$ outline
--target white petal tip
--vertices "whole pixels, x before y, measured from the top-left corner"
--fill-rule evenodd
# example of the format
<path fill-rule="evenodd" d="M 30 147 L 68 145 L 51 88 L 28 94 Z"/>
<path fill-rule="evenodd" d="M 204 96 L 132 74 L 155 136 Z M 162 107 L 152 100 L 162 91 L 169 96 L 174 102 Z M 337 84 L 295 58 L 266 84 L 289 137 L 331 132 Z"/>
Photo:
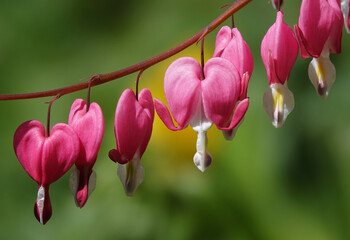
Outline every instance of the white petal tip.
<path fill-rule="evenodd" d="M 118 164 L 117 173 L 118 176 L 123 185 L 124 189 L 126 195 L 130 197 L 134 195 L 138 187 L 142 182 L 144 178 L 144 168 L 139 158 L 134 157 L 131 161 L 125 164 Z"/>
<path fill-rule="evenodd" d="M 313 58 L 309 65 L 308 72 L 309 78 L 315 89 L 318 95 L 321 99 L 327 99 L 330 90 L 336 78 L 336 71 L 334 66 L 330 60 L 329 55 L 329 54 L 324 53 L 318 58 Z"/>
<path fill-rule="evenodd" d="M 263 106 L 269 117 L 273 126 L 276 128 L 281 128 L 283 125 L 287 117 L 294 108 L 294 97 L 292 92 L 288 88 L 287 83 L 283 84 L 285 85 L 279 84 L 271 84 L 268 90 L 264 93 L 263 100 Z"/>
<path fill-rule="evenodd" d="M 203 172 L 210 166 L 212 162 L 212 158 L 210 154 L 207 151 L 205 155 L 205 156 L 197 152 L 194 157 L 193 159 L 194 163 L 201 172 Z"/>

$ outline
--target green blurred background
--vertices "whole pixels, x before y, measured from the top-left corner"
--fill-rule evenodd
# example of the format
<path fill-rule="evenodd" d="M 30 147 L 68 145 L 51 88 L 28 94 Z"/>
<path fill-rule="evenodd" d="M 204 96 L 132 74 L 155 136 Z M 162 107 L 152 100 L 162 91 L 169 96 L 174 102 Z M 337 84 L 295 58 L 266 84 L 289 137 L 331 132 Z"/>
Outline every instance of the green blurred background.
<path fill-rule="evenodd" d="M 251 240 L 261 239 L 284 240 L 321 240 L 350 239 L 350 100 L 349 35 L 344 33 L 342 54 L 330 56 L 337 69 L 337 79 L 326 101 L 320 100 L 308 79 L 307 68 L 310 60 L 297 60 L 289 80 L 289 86 L 295 97 L 295 107 L 282 129 L 274 129 L 262 107 L 262 97 L 269 84 L 260 55 L 260 43 L 267 30 L 275 21 L 276 13 L 267 0 L 255 0 L 234 16 L 236 25 L 249 45 L 254 57 L 255 65 L 248 91 L 251 103 L 244 122 L 232 142 L 224 141 L 222 134 L 213 126 L 209 133 L 209 150 L 213 156 L 213 164 L 204 174 L 194 166 L 192 159 L 195 149 L 196 133 L 190 128 L 180 132 L 170 132 L 156 116 L 152 138 L 142 160 L 145 167 L 145 179 L 133 198 L 126 197 L 116 174 L 116 166 L 106 155 L 115 145 L 113 126 L 116 103 L 123 90 L 128 87 L 134 89 L 136 74 L 93 88 L 92 99 L 100 104 L 104 112 L 106 131 L 95 169 L 98 176 L 96 189 L 83 209 L 76 208 L 68 186 L 69 173 L 50 187 L 54 215 L 44 227 L 34 218 L 33 209 L 38 186 L 25 172 L 16 158 L 12 147 L 13 133 L 22 122 L 32 119 L 45 121 L 48 106 L 42 103 L 51 98 L 0 102 L 1 114 L 0 123 L 0 181 L 2 192 L 0 199 L 0 239 L 228 239 Z M 220 14 L 219 7 L 229 2 L 222 0 L 213 1 L 193 0 L 141 0 L 127 1 L 105 0 L 64 0 L 58 1 L 36 0 L 2 0 L 0 4 L 0 94 L 42 91 L 79 83 L 79 79 L 93 74 L 111 72 L 136 63 L 165 51 L 192 36 Z M 148 87 L 154 96 L 165 101 L 162 85 L 164 72 L 169 64 L 180 56 L 192 56 L 199 59 L 200 47 L 195 46 L 145 71 L 141 80 L 141 88 Z M 85 90 L 62 97 L 52 107 L 52 123 L 67 122 L 70 106 L 75 98 L 86 98 Z M 297 22 L 301 0 L 292 0 L 284 3 L 285 22 L 291 26 Z M 206 38 L 206 60 L 213 54 L 216 30 Z"/>

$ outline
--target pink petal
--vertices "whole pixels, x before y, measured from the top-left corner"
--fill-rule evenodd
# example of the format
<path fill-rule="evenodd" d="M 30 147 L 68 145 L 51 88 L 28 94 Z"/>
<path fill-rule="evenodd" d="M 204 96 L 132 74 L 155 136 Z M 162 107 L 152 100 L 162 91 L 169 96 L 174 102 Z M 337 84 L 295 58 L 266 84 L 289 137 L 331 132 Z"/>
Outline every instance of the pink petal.
<path fill-rule="evenodd" d="M 168 128 L 173 131 L 183 130 L 184 126 L 180 126 L 176 127 L 174 124 L 169 111 L 165 105 L 165 104 L 156 98 L 154 100 L 154 105 L 157 113 L 160 118 L 166 126 Z"/>
<path fill-rule="evenodd" d="M 215 47 L 215 51 L 213 57 L 221 57 L 221 55 L 224 50 L 227 46 L 231 40 L 232 38 L 231 28 L 227 26 L 225 26 L 221 28 L 216 37 Z"/>
<path fill-rule="evenodd" d="M 134 92 L 130 89 L 126 89 L 121 96 L 116 109 L 115 120 L 115 133 L 117 144 L 117 150 L 119 154 L 118 156 L 114 151 L 110 152 L 110 156 L 118 158 L 111 159 L 122 163 L 130 161 L 137 153 L 140 157 L 142 157 L 151 135 L 153 124 L 154 114 L 152 97 L 148 89 L 143 89 L 139 95 L 139 101 L 137 101 Z M 118 160 L 119 155 L 120 157 L 119 161 Z"/>
<path fill-rule="evenodd" d="M 202 93 L 203 99 L 204 109 L 206 116 L 215 123 L 218 128 L 224 126 L 230 117 L 233 110 L 238 99 L 240 95 L 241 90 L 240 79 L 238 73 L 230 62 L 222 58 L 212 58 L 206 63 L 204 68 L 205 78 L 201 83 L 202 87 Z"/>
<path fill-rule="evenodd" d="M 24 123 L 19 126 L 16 131 L 14 136 L 14 140 L 13 144 L 16 155 L 19 161 L 25 170 L 33 180 L 40 184 L 42 180 L 42 150 L 45 139 L 45 129 L 41 122 L 35 120 L 31 120 Z"/>
<path fill-rule="evenodd" d="M 247 98 L 247 90 L 250 77 L 249 73 L 247 72 L 245 73 L 244 73 L 242 78 L 241 81 L 241 90 L 239 100 L 241 101 L 246 98 Z"/>
<path fill-rule="evenodd" d="M 326 43 L 330 36 L 330 48 L 332 52 L 340 52 L 340 39 L 341 37 L 339 16 L 341 16 L 341 13 L 339 5 L 338 0 L 303 0 L 301 5 L 299 21 L 299 27 L 297 35 L 298 36 L 299 44 L 304 46 L 302 47 L 307 51 L 302 51 L 302 57 L 305 58 L 307 53 L 314 57 L 319 57 Z"/>
<path fill-rule="evenodd" d="M 232 38 L 231 40 L 227 46 L 223 51 L 221 55 L 221 57 L 226 59 L 230 61 L 236 68 L 238 71 L 240 76 L 242 77 L 245 72 L 248 72 L 250 77 L 252 75 L 253 67 L 254 66 L 253 57 L 249 48 L 249 47 L 242 37 L 242 36 L 238 29 L 233 27 L 232 32 Z"/>
<path fill-rule="evenodd" d="M 234 128 L 240 123 L 244 116 L 247 111 L 247 110 L 249 106 L 249 98 L 247 98 L 240 102 L 239 103 L 235 109 L 233 114 L 232 119 L 228 127 L 217 127 L 221 130 L 230 130 Z"/>
<path fill-rule="evenodd" d="M 337 0 L 328 0 L 329 4 L 333 11 L 333 22 L 328 41 L 329 52 L 332 53 L 340 54 L 341 53 L 341 49 L 342 31 L 344 22 L 342 12 L 340 6 L 340 2 Z"/>
<path fill-rule="evenodd" d="M 291 28 L 283 22 L 283 12 L 279 11 L 277 14 L 276 23 L 272 25 L 268 31 L 263 39 L 261 46 L 261 54 L 267 73 L 270 84 L 276 81 L 273 76 L 271 66 L 274 66 L 277 79 L 283 84 L 289 78 L 290 72 L 293 66 L 298 54 L 298 44 L 294 36 L 294 34 Z M 270 60 L 269 51 L 271 51 L 271 55 L 273 58 L 273 65 Z"/>
<path fill-rule="evenodd" d="M 141 158 L 147 147 L 149 141 L 151 137 L 153 127 L 154 117 L 154 105 L 151 93 L 148 89 L 143 89 L 139 94 L 138 101 L 140 105 L 143 109 L 145 111 L 143 112 L 147 114 L 147 118 L 145 115 L 145 122 L 144 127 L 145 125 L 144 134 L 145 134 L 142 140 L 138 150 L 139 157 Z"/>
<path fill-rule="evenodd" d="M 85 101 L 81 99 L 76 99 L 73 104 L 70 111 L 68 123 L 74 130 L 78 136 L 82 144 L 81 153 L 76 163 L 76 167 L 80 168 L 88 165 L 92 167 L 96 160 L 102 141 L 104 133 L 105 126 L 104 125 L 104 120 L 101 108 L 97 103 L 90 104 L 89 110 L 90 111 L 86 112 L 86 107 L 87 105 Z"/>
<path fill-rule="evenodd" d="M 73 129 L 67 125 L 62 123 L 58 123 L 52 128 L 50 136 L 46 138 L 43 145 L 41 166 L 42 168 L 42 177 L 41 182 L 44 187 L 56 181 L 64 175 L 72 166 L 76 161 L 79 154 L 79 150 L 80 144 L 79 140 Z"/>
<path fill-rule="evenodd" d="M 197 60 L 193 58 L 188 57 L 184 57 L 176 60 L 169 66 L 165 74 L 164 81 L 164 90 L 168 105 L 171 112 L 175 120 L 178 124 L 178 128 L 182 129 L 188 126 L 190 120 L 194 114 L 200 100 L 200 82 L 201 68 Z M 170 123 L 169 118 L 165 117 L 167 114 L 160 104 L 158 104 L 158 110 L 161 110 L 161 114 L 163 115 L 164 119 L 167 119 L 168 126 Z"/>

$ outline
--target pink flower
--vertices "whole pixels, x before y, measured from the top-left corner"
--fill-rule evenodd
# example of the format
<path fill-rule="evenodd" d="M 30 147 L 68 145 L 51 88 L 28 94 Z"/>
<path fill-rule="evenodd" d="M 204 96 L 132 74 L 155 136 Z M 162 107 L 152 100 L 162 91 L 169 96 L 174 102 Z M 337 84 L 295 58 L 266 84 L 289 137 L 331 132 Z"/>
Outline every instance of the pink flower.
<path fill-rule="evenodd" d="M 80 208 L 84 206 L 88 198 L 95 188 L 96 184 L 96 173 L 92 169 L 97 157 L 100 148 L 104 133 L 104 121 L 102 111 L 100 107 L 97 103 L 93 103 L 89 106 L 89 110 L 87 112 L 87 105 L 85 101 L 81 99 L 76 99 L 72 105 L 69 116 L 69 125 L 73 128 L 80 140 L 81 145 L 79 156 L 75 164 L 76 168 L 72 172 L 70 179 L 70 187 L 75 199 L 76 203 Z"/>
<path fill-rule="evenodd" d="M 165 74 L 164 81 L 164 89 L 166 98 L 171 112 L 179 127 L 176 127 L 173 122 L 170 113 L 165 104 L 155 98 L 155 106 L 157 113 L 166 126 L 171 130 L 175 131 L 184 129 L 190 124 L 194 130 L 198 133 L 197 144 L 197 152 L 194 157 L 194 163 L 201 171 L 205 171 L 210 164 L 212 159 L 210 155 L 207 151 L 207 137 L 206 133 L 213 123 L 221 130 L 231 130 L 240 122 L 247 110 L 249 103 L 249 99 L 245 99 L 236 106 L 236 102 L 239 100 L 241 92 L 241 84 L 238 72 L 230 62 L 222 58 L 212 58 L 204 65 L 204 78 L 201 80 L 201 66 L 195 59 L 188 57 L 184 57 L 176 60 L 169 66 Z"/>
<path fill-rule="evenodd" d="M 261 48 L 261 55 L 266 69 L 269 82 L 269 88 L 265 93 L 263 99 L 263 104 L 265 109 L 269 116 L 274 127 L 278 128 L 282 126 L 288 115 L 294 107 L 294 97 L 291 91 L 288 89 L 287 82 L 292 68 L 298 55 L 298 45 L 291 28 L 283 22 L 283 12 L 279 11 L 277 14 L 276 23 L 273 24 L 268 31 L 262 41 Z"/>
<path fill-rule="evenodd" d="M 147 89 L 143 89 L 140 93 L 137 100 L 134 92 L 130 89 L 126 89 L 122 94 L 118 102 L 115 115 L 115 123 L 114 128 L 117 146 L 117 149 L 110 149 L 109 156 L 113 161 L 118 163 L 118 167 L 117 174 L 123 184 L 125 192 L 128 196 L 132 196 L 143 180 L 144 174 L 144 169 L 140 160 L 145 151 L 151 136 L 154 118 L 154 106 L 151 92 Z"/>
<path fill-rule="evenodd" d="M 240 95 L 239 100 L 241 101 L 247 98 L 247 90 L 250 77 L 252 73 L 254 64 L 252 55 L 248 45 L 244 40 L 238 29 L 236 28 L 231 29 L 231 27 L 225 26 L 220 29 L 217 35 L 216 40 L 216 44 L 215 48 L 214 57 L 221 57 L 231 62 L 238 72 L 240 77 L 241 87 Z M 228 140 L 232 140 L 238 128 L 243 121 L 243 118 L 236 127 L 231 130 L 223 130 L 224 137 Z"/>
<path fill-rule="evenodd" d="M 350 33 L 350 16 L 349 12 L 350 6 L 350 1 L 348 0 L 342 0 L 341 5 L 342 13 L 343 11 L 344 21 L 345 27 L 348 33 Z"/>
<path fill-rule="evenodd" d="M 335 53 L 339 54 L 341 51 L 341 45 L 342 29 L 344 21 L 341 12 L 339 0 L 303 0 L 300 11 L 299 26 L 295 25 L 295 30 L 301 51 L 301 57 L 304 58 L 313 57 L 308 70 L 309 77 L 317 92 L 321 98 L 326 98 L 333 83 L 334 83 L 336 74 L 334 65 L 331 62 L 329 58 L 329 53 Z"/>
<path fill-rule="evenodd" d="M 28 121 L 19 126 L 14 135 L 14 149 L 18 159 L 21 164 L 30 177 L 37 182 L 39 186 L 34 212 L 37 219 L 41 224 L 45 224 L 51 217 L 52 211 L 49 193 L 49 186 L 64 175 L 72 166 L 75 162 L 79 153 L 79 140 L 72 128 L 65 124 L 61 123 L 57 124 L 52 128 L 50 136 L 45 136 L 45 128 L 39 121 L 34 120 Z"/>

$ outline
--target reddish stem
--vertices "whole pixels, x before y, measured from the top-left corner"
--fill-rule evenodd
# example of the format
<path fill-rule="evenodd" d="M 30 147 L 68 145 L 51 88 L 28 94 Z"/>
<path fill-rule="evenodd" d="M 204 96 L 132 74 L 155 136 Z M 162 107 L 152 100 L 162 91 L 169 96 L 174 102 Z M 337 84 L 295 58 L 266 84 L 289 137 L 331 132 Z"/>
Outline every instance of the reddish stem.
<path fill-rule="evenodd" d="M 51 109 L 53 102 L 57 100 L 57 99 L 61 97 L 60 96 L 59 94 L 55 96 L 50 102 L 45 102 L 50 105 L 48 107 L 47 121 L 46 136 L 47 137 L 51 136 L 50 135 L 50 119 Z"/>
<path fill-rule="evenodd" d="M 231 7 L 229 8 L 208 25 L 199 32 L 184 42 L 173 48 L 165 52 L 144 61 L 139 63 L 117 71 L 109 73 L 103 74 L 97 74 L 92 76 L 91 79 L 94 82 L 91 87 L 99 85 L 125 76 L 149 67 L 154 65 L 182 51 L 203 38 L 206 35 L 214 30 L 228 18 L 241 9 L 253 0 L 238 0 L 233 3 Z M 82 83 L 70 86 L 52 90 L 40 92 L 31 93 L 23 94 L 9 94 L 11 95 L 3 94 L 0 95 L 0 100 L 11 100 L 26 99 L 46 97 L 50 96 L 54 96 L 58 94 L 61 96 L 84 89 L 88 87 L 90 80 Z"/>
<path fill-rule="evenodd" d="M 205 79 L 204 68 L 204 61 L 205 63 L 204 58 L 204 37 L 201 41 L 201 80 L 204 80 Z"/>
<path fill-rule="evenodd" d="M 144 70 L 143 68 L 139 73 L 137 77 L 136 84 L 136 100 L 138 101 L 139 86 L 139 81 L 142 74 Z"/>

